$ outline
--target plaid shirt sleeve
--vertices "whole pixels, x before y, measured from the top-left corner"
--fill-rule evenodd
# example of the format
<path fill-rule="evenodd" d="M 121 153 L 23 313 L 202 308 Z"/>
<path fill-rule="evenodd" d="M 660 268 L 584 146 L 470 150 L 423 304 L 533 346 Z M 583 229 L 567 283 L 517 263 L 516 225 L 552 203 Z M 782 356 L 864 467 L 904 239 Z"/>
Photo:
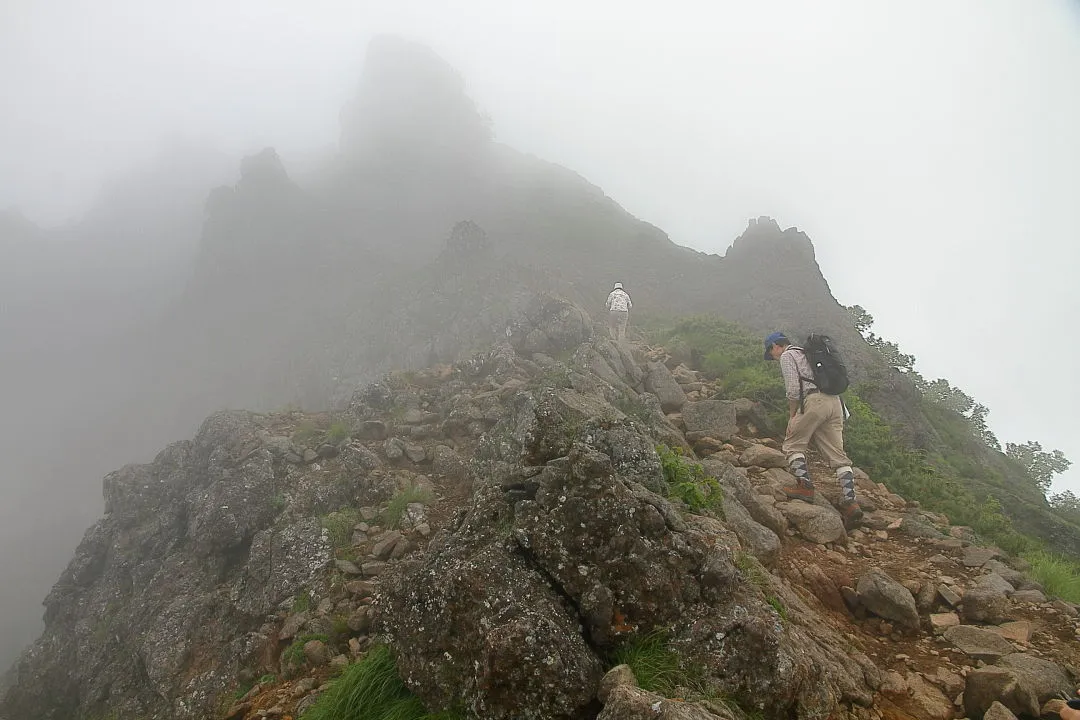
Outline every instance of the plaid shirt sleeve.
<path fill-rule="evenodd" d="M 798 401 L 800 397 L 800 390 L 799 373 L 794 355 L 796 355 L 791 350 L 787 350 L 781 355 L 779 360 L 782 374 L 784 380 L 786 391 L 786 395 L 789 400 Z"/>

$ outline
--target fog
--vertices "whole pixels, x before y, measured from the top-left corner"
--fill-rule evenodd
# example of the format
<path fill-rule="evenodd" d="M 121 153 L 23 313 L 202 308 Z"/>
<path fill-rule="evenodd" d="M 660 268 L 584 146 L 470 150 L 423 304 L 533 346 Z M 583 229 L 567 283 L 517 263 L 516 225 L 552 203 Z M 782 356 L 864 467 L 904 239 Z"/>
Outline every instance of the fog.
<path fill-rule="evenodd" d="M 924 377 L 945 377 L 991 408 L 990 424 L 1002 442 L 1034 439 L 1080 462 L 1075 416 L 1080 397 L 1075 318 L 1080 309 L 1074 275 L 1080 264 L 1080 80 L 1080 4 L 1063 0 L 876 3 L 852 2 L 669 3 L 461 2 L 346 3 L 317 0 L 151 3 L 134 0 L 8 0 L 0 8 L 0 211 L 11 207 L 40 228 L 60 229 L 64 252 L 41 259 L 41 267 L 70 273 L 72 294 L 53 297 L 48 324 L 18 331 L 19 344 L 0 342 L 0 380 L 10 407 L 33 408 L 0 424 L 7 461 L 1 468 L 4 610 L 44 596 L 85 526 L 100 513 L 100 475 L 124 461 L 148 459 L 160 441 L 133 416 L 118 424 L 108 448 L 84 446 L 81 434 L 59 421 L 69 404 L 125 393 L 125 377 L 79 378 L 65 365 L 55 383 L 27 386 L 20 375 L 27 342 L 64 353 L 87 352 L 86 364 L 122 330 L 159 310 L 125 302 L 151 270 L 174 284 L 159 289 L 162 307 L 185 286 L 182 270 L 197 250 L 199 228 L 186 224 L 213 186 L 233 182 L 241 157 L 272 145 L 297 179 L 337 147 L 340 111 L 355 89 L 369 38 L 392 32 L 427 43 L 460 71 L 502 143 L 567 166 L 600 186 L 630 212 L 664 229 L 676 243 L 721 254 L 752 217 L 767 214 L 809 233 L 834 294 L 843 304 L 861 304 L 876 317 L 875 330 L 915 355 Z M 172 242 L 125 254 L 130 266 L 95 267 L 95 243 L 138 243 L 140 229 L 155 223 L 172 233 Z M 118 236 L 107 222 L 111 199 L 133 186 L 145 189 L 147 215 Z M 81 293 L 102 293 L 101 285 L 115 293 L 106 317 L 79 315 Z M 24 643 L 37 632 L 23 617 L 7 636 Z M 1054 484 L 1080 493 L 1080 469 L 1074 468 Z M 78 492 L 60 491 L 51 480 L 82 475 Z M 82 288 L 91 272 L 110 281 Z M 195 429 L 180 423 L 175 439 Z M 33 275 L 18 278 L 31 293 Z M 74 337 L 95 341 L 87 351 Z"/>

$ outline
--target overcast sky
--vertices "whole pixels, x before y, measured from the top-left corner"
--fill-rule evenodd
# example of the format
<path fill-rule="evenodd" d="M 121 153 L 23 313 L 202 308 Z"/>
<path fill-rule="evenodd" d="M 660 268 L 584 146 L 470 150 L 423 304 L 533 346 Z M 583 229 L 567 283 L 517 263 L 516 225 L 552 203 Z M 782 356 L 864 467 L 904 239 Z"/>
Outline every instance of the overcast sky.
<path fill-rule="evenodd" d="M 991 408 L 990 423 L 1003 442 L 1037 439 L 1080 462 L 1080 361 L 1075 319 L 1080 309 L 1080 3 L 1070 0 L 932 0 L 824 2 L 583 2 L 280 0 L 0 0 L 0 209 L 14 205 L 43 225 L 76 218 L 89 207 L 102 182 L 151 156 L 167 136 L 195 139 L 239 156 L 271 144 L 294 163 L 335 145 L 339 111 L 356 84 L 367 40 L 374 33 L 393 32 L 428 43 L 463 72 L 475 100 L 492 115 L 499 140 L 573 168 L 602 187 L 632 213 L 665 229 L 678 243 L 721 254 L 752 216 L 766 214 L 807 231 L 838 300 L 865 306 L 877 319 L 877 331 L 916 356 L 923 375 L 946 377 Z M 1080 467 L 1056 484 L 1080 493 Z"/>

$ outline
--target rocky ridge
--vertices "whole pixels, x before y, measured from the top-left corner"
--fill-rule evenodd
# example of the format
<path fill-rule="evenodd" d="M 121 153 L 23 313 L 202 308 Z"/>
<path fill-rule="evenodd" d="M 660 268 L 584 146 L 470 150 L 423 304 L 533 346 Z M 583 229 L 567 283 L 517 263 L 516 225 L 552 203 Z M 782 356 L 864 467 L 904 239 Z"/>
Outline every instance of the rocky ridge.
<path fill-rule="evenodd" d="M 716 385 L 658 349 L 620 346 L 597 334 L 585 312 L 550 297 L 537 314 L 489 350 L 467 361 L 389 376 L 357 392 L 344 415 L 220 413 L 208 418 L 194 439 L 169 446 L 149 465 L 127 467 L 105 478 L 106 516 L 92 528 L 46 602 L 46 632 L 19 662 L 0 710 L 2 717 L 96 718 L 298 717 L 338 671 L 380 640 L 389 641 L 406 684 L 432 708 L 452 707 L 482 718 L 740 718 L 760 713 L 768 717 L 941 718 L 1040 714 L 1055 695 L 1077 689 L 1080 615 L 1076 606 L 1046 597 L 1019 562 L 859 473 L 858 488 L 868 514 L 864 528 L 845 534 L 828 481 L 813 505 L 786 502 L 781 489 L 791 481 L 760 406 L 716 397 Z M 659 630 L 697 680 L 670 699 L 640 688 L 626 668 L 609 669 L 615 648 Z M 694 510 L 666 482 L 657 445 L 679 448 L 718 482 L 713 507 Z"/>

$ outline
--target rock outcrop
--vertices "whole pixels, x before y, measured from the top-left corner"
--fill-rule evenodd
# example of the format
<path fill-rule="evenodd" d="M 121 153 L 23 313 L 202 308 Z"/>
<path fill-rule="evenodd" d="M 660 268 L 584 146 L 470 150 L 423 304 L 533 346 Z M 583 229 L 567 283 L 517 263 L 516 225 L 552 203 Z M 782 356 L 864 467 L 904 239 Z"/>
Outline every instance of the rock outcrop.
<path fill-rule="evenodd" d="M 1002 553 L 981 554 L 941 516 L 919 510 L 864 477 L 865 527 L 847 533 L 835 508 L 840 490 L 822 484 L 816 504 L 786 503 L 783 488 L 794 480 L 774 463 L 774 439 L 742 436 L 735 408 L 748 404 L 721 396 L 718 384 L 671 360 L 662 349 L 623 347 L 594 332 L 588 315 L 564 299 L 551 298 L 498 343 L 460 363 L 388 375 L 356 392 L 343 415 L 220 413 L 209 417 L 193 440 L 168 446 L 151 464 L 125 468 L 105 478 L 106 516 L 90 530 L 46 603 L 46 632 L 19 662 L 0 707 L 0 716 L 87 720 L 101 716 L 249 720 L 300 713 L 317 701 L 337 671 L 387 642 L 405 684 L 432 709 L 455 709 L 476 718 L 674 718 L 744 720 L 749 716 L 875 720 L 898 713 L 924 720 L 950 720 L 957 697 L 972 718 L 992 710 L 1024 714 L 1075 684 L 1080 613 L 1072 606 L 1013 599 L 1003 573 L 1019 585 L 1031 584 Z M 656 636 L 677 659 L 685 685 L 664 692 L 638 685 L 631 670 L 608 671 L 615 652 Z M 1012 624 L 972 626 L 972 597 L 985 590 L 1001 594 Z M 676 397 L 673 382 L 686 400 L 665 414 L 660 394 Z"/>

